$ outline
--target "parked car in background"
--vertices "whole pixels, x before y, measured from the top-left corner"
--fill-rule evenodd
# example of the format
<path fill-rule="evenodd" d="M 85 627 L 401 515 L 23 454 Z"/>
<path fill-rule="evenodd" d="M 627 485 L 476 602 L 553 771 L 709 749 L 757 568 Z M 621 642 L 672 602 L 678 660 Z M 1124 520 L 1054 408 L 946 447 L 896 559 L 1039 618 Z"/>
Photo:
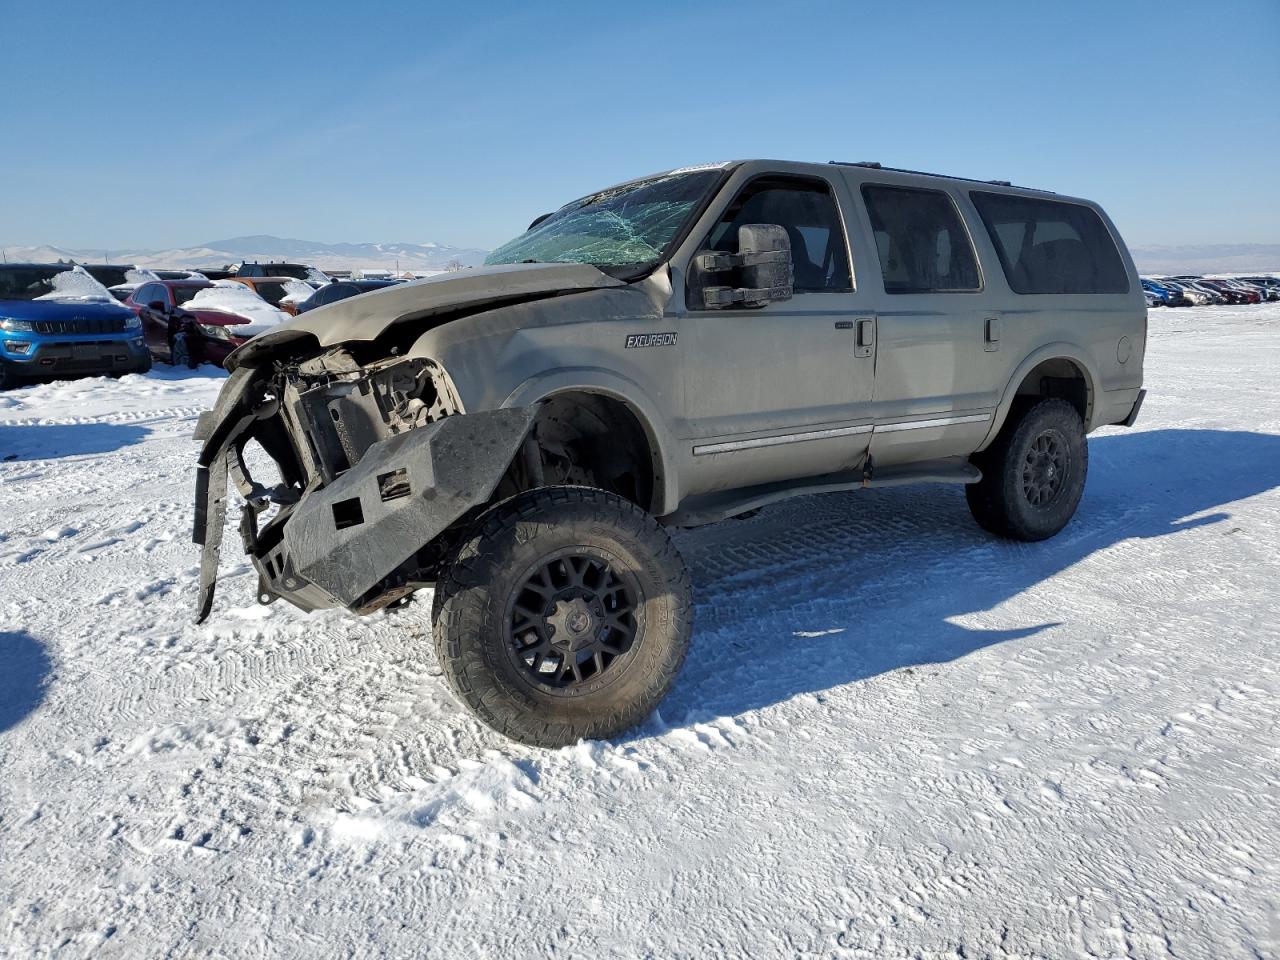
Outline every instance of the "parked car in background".
<path fill-rule="evenodd" d="M 1257 286 L 1265 292 L 1268 300 L 1280 300 L 1280 278 L 1263 276 L 1242 278 L 1247 282 Z"/>
<path fill-rule="evenodd" d="M 315 289 L 313 285 L 289 276 L 274 276 L 252 277 L 236 276 L 229 279 L 251 289 L 270 304 L 292 315 L 297 312 L 297 304 L 312 295 Z"/>
<path fill-rule="evenodd" d="M 1185 296 L 1182 290 L 1174 286 L 1148 278 L 1142 278 L 1140 282 L 1144 291 L 1151 294 L 1158 302 L 1154 305 L 1167 306 L 1185 306 L 1190 305 L 1190 301 Z"/>
<path fill-rule="evenodd" d="M 1199 281 L 1200 286 L 1205 286 L 1222 294 L 1230 304 L 1254 304 L 1262 302 L 1259 294 L 1245 290 L 1236 288 L 1223 281 L 1209 278 L 1204 278 Z"/>
<path fill-rule="evenodd" d="M 1190 284 L 1165 278 L 1156 278 L 1155 282 L 1161 286 L 1171 290 L 1175 290 L 1181 294 L 1187 305 L 1194 306 L 1210 305 L 1216 302 L 1226 302 L 1224 298 L 1217 294 L 1196 288 Z"/>
<path fill-rule="evenodd" d="M 1199 277 L 1177 277 L 1172 280 L 1190 295 L 1193 291 L 1200 296 L 1200 305 L 1219 305 L 1229 303 L 1229 299 L 1225 294 L 1202 283 Z"/>
<path fill-rule="evenodd" d="M 370 291 L 392 286 L 402 281 L 388 280 L 344 280 L 330 283 L 321 287 L 308 299 L 299 304 L 296 312 L 300 314 L 324 305 L 353 297 Z"/>
<path fill-rule="evenodd" d="M 237 328 L 247 324 L 244 318 L 220 310 L 192 308 L 187 305 L 202 290 L 214 288 L 215 284 L 207 280 L 156 280 L 141 285 L 124 303 L 139 316 L 145 341 L 152 356 L 178 366 L 196 367 L 202 362 L 210 362 L 221 366 L 230 352 L 248 339 L 248 335 L 237 332 Z"/>
<path fill-rule="evenodd" d="M 256 262 L 243 262 L 231 278 L 271 278 L 286 277 L 316 283 L 328 282 L 329 277 L 314 267 L 305 264 L 285 262 L 269 262 L 264 264 Z"/>
<path fill-rule="evenodd" d="M 109 288 L 127 282 L 127 272 L 138 269 L 134 264 L 78 264 L 104 288 Z"/>
<path fill-rule="evenodd" d="M 1262 302 L 1270 299 L 1268 290 L 1262 285 L 1243 278 L 1219 278 L 1221 282 L 1236 290 L 1249 294 L 1256 294 L 1259 298 L 1258 302 Z"/>
<path fill-rule="evenodd" d="M 151 359 L 143 341 L 138 317 L 113 299 L 92 275 L 70 264 L 4 264 L 0 264 L 0 389 L 27 377 L 143 372 L 150 368 Z"/>
<path fill-rule="evenodd" d="M 1144 286 L 1143 290 L 1145 303 L 1148 308 L 1166 305 L 1159 296 Z"/>

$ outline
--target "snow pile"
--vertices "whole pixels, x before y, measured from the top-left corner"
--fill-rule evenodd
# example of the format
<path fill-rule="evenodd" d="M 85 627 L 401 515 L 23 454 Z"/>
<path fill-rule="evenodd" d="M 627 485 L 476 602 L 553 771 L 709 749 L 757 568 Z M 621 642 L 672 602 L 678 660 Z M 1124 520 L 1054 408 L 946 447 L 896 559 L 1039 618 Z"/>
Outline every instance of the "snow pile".
<path fill-rule="evenodd" d="M 58 273 L 51 280 L 52 291 L 34 299 L 40 300 L 107 302 L 113 303 L 117 302 L 108 290 L 83 268 L 77 265 L 71 270 Z"/>
<path fill-rule="evenodd" d="M 226 313 L 243 318 L 246 323 L 236 327 L 236 335 L 254 336 L 280 325 L 290 319 L 289 315 L 268 303 L 248 286 L 231 280 L 214 281 L 214 286 L 201 290 L 183 305 L 188 311 L 211 310 Z"/>
<path fill-rule="evenodd" d="M 135 268 L 126 271 L 125 277 L 126 277 L 125 283 L 117 286 L 120 287 L 126 287 L 124 286 L 136 287 L 148 282 L 158 281 L 161 279 L 157 273 L 145 268 Z"/>
<path fill-rule="evenodd" d="M 282 285 L 287 293 L 281 298 L 280 303 L 300 304 L 308 299 L 316 292 L 316 288 L 307 282 L 290 279 Z"/>

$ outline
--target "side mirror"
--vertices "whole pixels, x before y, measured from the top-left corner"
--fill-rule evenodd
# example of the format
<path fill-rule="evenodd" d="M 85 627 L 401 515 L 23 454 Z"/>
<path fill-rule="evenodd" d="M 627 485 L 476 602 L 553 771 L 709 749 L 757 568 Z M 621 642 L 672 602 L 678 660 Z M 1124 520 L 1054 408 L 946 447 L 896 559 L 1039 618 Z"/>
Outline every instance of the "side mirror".
<path fill-rule="evenodd" d="M 166 308 L 164 303 L 161 301 L 150 301 L 147 305 L 148 309 L 154 312 L 163 314 Z"/>
<path fill-rule="evenodd" d="M 740 305 L 744 307 L 762 307 L 770 302 L 790 299 L 793 294 L 793 266 L 789 237 L 784 227 L 773 224 L 746 224 L 738 228 L 738 254 L 708 252 L 696 255 L 694 259 L 695 270 L 700 280 L 708 274 L 733 274 L 737 282 L 732 285 L 703 285 L 702 290 L 702 305 L 709 309 Z"/>

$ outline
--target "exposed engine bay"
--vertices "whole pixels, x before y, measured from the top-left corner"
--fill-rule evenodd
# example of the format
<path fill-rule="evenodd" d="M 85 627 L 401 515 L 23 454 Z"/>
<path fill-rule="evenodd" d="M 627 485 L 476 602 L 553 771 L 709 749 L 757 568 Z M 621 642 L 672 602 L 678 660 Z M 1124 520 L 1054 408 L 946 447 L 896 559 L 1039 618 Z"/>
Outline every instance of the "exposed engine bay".
<path fill-rule="evenodd" d="M 466 415 L 446 374 L 432 359 L 389 357 L 363 366 L 341 346 L 304 360 L 277 361 L 268 368 L 239 368 L 233 373 L 213 412 L 203 415 L 196 436 L 203 442 L 198 477 L 195 540 L 204 546 L 198 620 L 207 616 L 212 601 L 229 477 L 246 502 L 239 530 L 246 550 L 259 574 L 258 600 L 267 603 L 283 596 L 304 610 L 340 606 L 365 614 L 395 601 L 422 586 L 439 558 L 435 538 L 469 510 L 488 500 L 531 429 L 534 413 L 521 408 Z M 245 448 L 255 440 L 276 464 L 279 475 L 270 485 L 250 475 Z"/>

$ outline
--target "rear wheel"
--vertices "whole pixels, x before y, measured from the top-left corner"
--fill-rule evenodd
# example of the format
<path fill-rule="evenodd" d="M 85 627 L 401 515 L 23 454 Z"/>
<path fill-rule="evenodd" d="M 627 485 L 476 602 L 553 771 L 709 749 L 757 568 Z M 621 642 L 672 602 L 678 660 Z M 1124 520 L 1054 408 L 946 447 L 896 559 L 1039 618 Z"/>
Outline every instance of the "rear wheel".
<path fill-rule="evenodd" d="M 565 746 L 581 739 L 612 737 L 642 721 L 667 693 L 684 660 L 691 630 L 691 593 L 687 569 L 666 532 L 643 510 L 619 496 L 592 488 L 548 487 L 523 493 L 488 512 L 470 532 L 437 585 L 433 632 L 438 661 L 454 693 L 481 721 L 514 740 L 542 747 Z"/>
<path fill-rule="evenodd" d="M 1077 410 L 1064 399 L 1046 399 L 1022 408 L 1019 416 L 1012 415 L 999 437 L 988 449 L 970 459 L 983 471 L 982 480 L 965 488 L 971 513 L 982 528 L 999 536 L 1022 541 L 1039 541 L 1055 535 L 1071 520 L 1083 493 L 1087 473 L 1088 453 L 1083 423 Z"/>

